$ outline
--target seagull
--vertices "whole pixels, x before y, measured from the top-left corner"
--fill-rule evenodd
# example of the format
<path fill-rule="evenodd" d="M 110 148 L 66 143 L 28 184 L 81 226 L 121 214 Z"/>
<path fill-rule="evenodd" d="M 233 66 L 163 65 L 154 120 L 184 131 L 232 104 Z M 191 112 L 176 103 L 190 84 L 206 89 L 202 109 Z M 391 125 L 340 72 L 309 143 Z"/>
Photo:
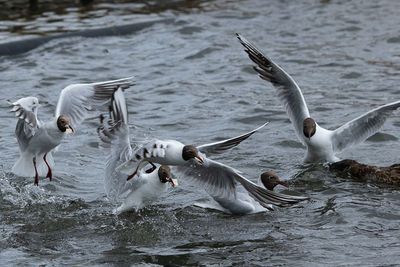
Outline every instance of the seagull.
<path fill-rule="evenodd" d="M 38 119 L 38 109 L 40 105 L 38 98 L 31 96 L 22 98 L 12 104 L 11 112 L 15 112 L 16 117 L 18 117 L 15 133 L 18 141 L 20 152 L 20 157 L 14 165 L 12 171 L 15 175 L 26 177 L 35 176 L 34 184 L 38 185 L 39 173 L 43 173 L 47 170 L 46 178 L 52 179 L 52 169 L 54 162 L 51 152 L 54 148 L 58 146 L 66 135 L 75 133 L 74 128 L 81 123 L 91 108 L 101 106 L 108 102 L 117 88 L 126 89 L 133 85 L 133 77 L 116 80 L 86 84 L 73 84 L 66 87 L 61 91 L 57 104 L 54 118 L 49 121 L 43 122 Z"/>
<path fill-rule="evenodd" d="M 352 146 L 362 142 L 370 136 L 377 132 L 391 114 L 400 107 L 400 101 L 396 101 L 376 108 L 343 125 L 335 130 L 329 130 L 319 126 L 315 120 L 311 118 L 303 95 L 299 87 L 290 75 L 265 55 L 251 43 L 239 34 L 236 34 L 240 42 L 244 47 L 250 59 L 258 65 L 254 68 L 262 79 L 271 82 L 276 89 L 279 97 L 282 102 L 300 140 L 308 148 L 303 162 L 335 162 L 340 159 L 335 155 Z"/>
<path fill-rule="evenodd" d="M 267 125 L 269 121 L 259 127 L 245 134 L 232 138 L 212 143 L 197 146 L 191 145 L 187 145 L 175 140 L 161 140 L 155 139 L 148 142 L 140 149 L 136 151 L 134 158 L 117 167 L 121 170 L 127 171 L 130 167 L 138 161 L 137 167 L 133 173 L 129 175 L 127 179 L 128 181 L 135 176 L 138 171 L 150 163 L 154 169 L 153 162 L 169 165 L 183 165 L 192 163 L 192 160 L 196 161 L 198 164 L 203 165 L 205 155 L 199 155 L 202 153 L 207 153 L 220 154 L 236 146 Z"/>
<path fill-rule="evenodd" d="M 135 185 L 137 178 L 140 185 L 146 173 L 154 173 L 159 167 L 154 164 L 169 165 L 175 165 L 173 172 L 177 172 L 200 183 L 211 195 L 223 198 L 236 198 L 236 192 L 238 184 L 242 185 L 250 196 L 266 208 L 271 209 L 271 204 L 282 206 L 299 202 L 308 198 L 285 195 L 268 190 L 259 186 L 242 176 L 239 172 L 228 166 L 206 158 L 205 153 L 219 154 L 237 145 L 265 126 L 267 123 L 250 132 L 234 138 L 199 146 L 186 145 L 174 140 L 152 140 L 140 147 L 136 145 L 133 150 L 130 144 L 127 108 L 122 90 L 117 90 L 114 94 L 110 107 L 109 120 L 103 121 L 103 125 L 98 128 L 98 134 L 101 141 L 100 145 L 105 149 L 108 156 L 106 165 L 105 178 L 105 188 L 107 196 L 112 201 L 117 201 L 128 192 L 132 192 L 131 199 L 134 199 L 135 206 L 142 201 L 133 197 L 140 188 Z M 159 186 L 149 183 L 144 192 L 155 191 L 152 195 L 157 196 Z M 125 197 L 126 205 L 122 204 L 116 213 L 131 208 L 133 203 Z M 178 185 L 173 179 L 168 179 L 172 186 Z M 134 170 L 134 174 L 127 177 L 130 181 L 126 182 L 126 175 L 130 173 Z M 144 167 L 148 164 L 152 165 L 150 169 L 144 171 Z M 140 200 L 144 193 L 138 193 Z M 135 175 L 135 179 L 129 179 Z"/>
<path fill-rule="evenodd" d="M 97 130 L 100 141 L 100 146 L 107 156 L 105 171 L 105 190 L 108 198 L 113 202 L 119 202 L 122 198 L 122 204 L 113 211 L 116 215 L 132 209 L 137 210 L 156 199 L 168 190 L 168 182 L 175 188 L 178 184 L 177 180 L 172 178 L 170 167 L 166 165 L 157 166 L 153 169 L 139 171 L 137 177 L 133 180 L 129 182 L 126 181 L 126 175 L 118 171 L 116 167 L 133 157 L 134 151 L 137 147 L 136 145 L 132 148 L 129 135 L 128 116 L 123 90 L 119 88 L 114 93 L 111 101 L 108 120 L 103 119 L 103 123 Z"/>
<path fill-rule="evenodd" d="M 195 203 L 195 205 L 203 208 L 207 208 L 216 209 L 231 214 L 242 215 L 269 210 L 273 210 L 273 205 L 269 205 L 266 207 L 261 206 L 261 205 L 249 196 L 249 194 L 240 192 L 236 192 L 236 197 L 230 197 L 226 198 L 218 196 L 211 195 L 216 203 Z M 263 184 L 265 188 L 271 191 L 279 184 L 289 188 L 289 185 L 279 179 L 278 175 L 273 172 L 269 171 L 261 174 L 260 177 L 259 182 Z M 295 200 L 300 201 L 308 198 L 296 197 L 281 194 L 282 197 L 291 198 Z M 292 203 L 296 203 L 294 200 Z"/>
<path fill-rule="evenodd" d="M 177 187 L 177 180 L 172 178 L 170 167 L 166 165 L 160 165 L 162 166 L 157 166 L 155 170 L 149 173 L 142 171 L 134 181 L 127 192 L 127 195 L 124 199 L 123 203 L 113 211 L 117 215 L 122 213 L 133 209 L 137 211 L 146 205 L 145 204 L 153 202 L 163 194 L 168 191 L 169 186 L 167 182 L 171 183 L 172 187 Z"/>
<path fill-rule="evenodd" d="M 260 176 L 260 181 L 264 186 L 267 189 L 272 191 L 277 185 L 281 185 L 288 188 L 290 186 L 287 183 L 280 180 L 278 175 L 275 173 L 271 171 L 269 171 L 262 173 Z"/>
<path fill-rule="evenodd" d="M 285 195 L 274 192 L 261 187 L 246 178 L 238 171 L 228 166 L 213 160 L 207 158 L 205 153 L 216 154 L 220 154 L 231 148 L 236 146 L 266 125 L 267 123 L 241 136 L 221 141 L 198 146 L 190 145 L 185 145 L 178 141 L 174 140 L 151 140 L 134 153 L 122 151 L 116 154 L 123 155 L 124 162 L 115 169 L 120 173 L 130 174 L 127 179 L 128 181 L 140 172 L 146 165 L 151 164 L 150 172 L 157 168 L 155 164 L 169 165 L 174 166 L 173 172 L 181 174 L 181 176 L 198 183 L 211 195 L 221 199 L 235 200 L 238 198 L 237 189 L 239 184 L 247 191 L 248 195 L 256 201 L 262 206 L 268 209 L 272 209 L 271 204 L 281 206 L 295 203 L 309 198 Z M 124 191 L 124 189 L 119 188 L 117 194 Z M 123 110 L 116 113 L 127 113 Z"/>

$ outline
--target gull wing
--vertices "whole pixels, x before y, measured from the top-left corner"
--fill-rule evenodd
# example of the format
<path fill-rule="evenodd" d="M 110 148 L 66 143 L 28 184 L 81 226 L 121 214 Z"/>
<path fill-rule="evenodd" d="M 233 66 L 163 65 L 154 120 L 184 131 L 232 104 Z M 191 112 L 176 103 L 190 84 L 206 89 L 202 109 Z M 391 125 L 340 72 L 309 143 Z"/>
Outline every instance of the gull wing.
<path fill-rule="evenodd" d="M 135 83 L 132 76 L 124 79 L 88 84 L 72 84 L 63 89 L 58 100 L 55 116 L 57 117 L 63 114 L 68 115 L 71 119 L 73 127 L 81 123 L 87 114 L 87 112 L 95 106 L 101 106 L 107 104 L 111 99 L 115 91 L 119 88 L 125 90 Z"/>
<path fill-rule="evenodd" d="M 304 119 L 310 117 L 309 111 L 302 93 L 299 87 L 290 75 L 286 73 L 283 69 L 266 56 L 250 42 L 237 33 L 237 37 L 242 45 L 246 48 L 245 51 L 253 62 L 257 64 L 257 67 L 254 67 L 255 71 L 258 72 L 260 77 L 264 80 L 271 82 L 276 89 L 279 98 L 283 104 L 290 119 L 294 127 L 299 140 L 304 143 L 303 124 Z"/>
<path fill-rule="evenodd" d="M 280 206 L 297 203 L 298 202 L 309 198 L 292 196 L 282 194 L 268 190 L 257 185 L 244 177 L 236 170 L 226 165 L 209 159 L 203 158 L 204 161 L 204 165 L 194 164 L 189 164 L 173 167 L 173 170 L 185 176 L 185 178 L 189 178 L 200 184 L 210 195 L 226 198 L 233 196 L 236 197 L 236 188 L 238 183 L 244 187 L 250 196 L 264 207 L 270 209 L 269 204 Z"/>
<path fill-rule="evenodd" d="M 201 145 L 197 147 L 200 152 L 207 154 L 220 154 L 240 144 L 240 143 L 248 138 L 256 132 L 266 126 L 269 122 L 267 122 L 261 126 L 249 132 L 239 136 L 217 142 Z"/>
<path fill-rule="evenodd" d="M 126 183 L 126 175 L 119 172 L 116 169 L 119 165 L 131 159 L 132 155 L 132 148 L 130 144 L 128 121 L 128 115 L 124 95 L 121 87 L 113 94 L 110 107 L 109 119 L 103 121 L 103 125 L 97 130 L 100 141 L 100 146 L 104 149 L 107 156 L 106 160 L 105 175 L 105 190 L 108 198 L 115 202 L 122 192 L 123 194 Z"/>
<path fill-rule="evenodd" d="M 37 116 L 38 107 L 40 106 L 37 97 L 24 97 L 13 103 L 11 103 L 12 107 L 11 112 L 15 112 L 15 114 L 19 119 L 17 123 L 15 132 L 19 145 L 21 151 L 24 151 L 28 145 L 30 140 L 35 134 L 40 127 L 40 123 Z"/>
<path fill-rule="evenodd" d="M 356 144 L 360 143 L 375 133 L 379 130 L 386 120 L 394 111 L 400 107 L 400 101 L 396 101 L 379 107 L 372 110 L 349 122 L 338 128 L 332 132 L 332 136 L 333 150 L 336 152 L 340 152 L 349 147 Z"/>

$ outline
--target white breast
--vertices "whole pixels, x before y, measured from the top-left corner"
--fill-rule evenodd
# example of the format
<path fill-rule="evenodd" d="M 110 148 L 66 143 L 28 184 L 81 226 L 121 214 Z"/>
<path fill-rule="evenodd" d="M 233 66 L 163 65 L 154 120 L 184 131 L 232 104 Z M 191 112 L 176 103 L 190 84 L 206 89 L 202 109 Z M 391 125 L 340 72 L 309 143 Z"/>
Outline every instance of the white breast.
<path fill-rule="evenodd" d="M 148 160 L 164 165 L 180 165 L 184 163 L 186 163 L 185 162 L 182 157 L 182 152 L 184 145 L 181 143 L 177 141 L 173 140 L 165 140 L 163 141 L 157 141 L 156 144 L 157 148 L 153 148 L 153 150 L 159 149 L 163 149 L 163 153 L 153 153 L 154 151 L 151 152 L 153 156 Z"/>
<path fill-rule="evenodd" d="M 326 162 L 324 161 L 333 162 L 339 160 L 334 154 L 333 150 L 332 141 L 332 131 L 325 129 L 321 127 L 317 124 L 316 133 L 309 139 L 305 138 L 306 143 L 307 147 L 307 152 L 304 161 L 307 162 Z"/>

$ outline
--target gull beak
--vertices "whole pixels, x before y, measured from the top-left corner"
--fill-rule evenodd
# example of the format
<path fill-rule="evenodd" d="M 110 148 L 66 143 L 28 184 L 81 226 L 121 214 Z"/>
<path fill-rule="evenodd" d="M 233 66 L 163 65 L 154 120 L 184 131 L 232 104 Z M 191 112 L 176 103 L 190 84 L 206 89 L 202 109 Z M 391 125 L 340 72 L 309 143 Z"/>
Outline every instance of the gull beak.
<path fill-rule="evenodd" d="M 283 186 L 288 188 L 289 186 L 289 184 L 285 182 L 279 181 L 278 180 L 278 184 L 279 184 Z"/>
<path fill-rule="evenodd" d="M 67 124 L 66 127 L 66 133 L 70 134 L 74 134 L 75 132 L 71 126 Z"/>
<path fill-rule="evenodd" d="M 178 180 L 176 179 L 172 179 L 174 178 L 170 177 L 169 176 L 168 180 L 171 184 L 173 188 L 174 187 L 178 186 Z"/>
<path fill-rule="evenodd" d="M 203 159 L 199 156 L 194 157 L 195 160 L 202 165 L 204 164 L 204 163 Z"/>

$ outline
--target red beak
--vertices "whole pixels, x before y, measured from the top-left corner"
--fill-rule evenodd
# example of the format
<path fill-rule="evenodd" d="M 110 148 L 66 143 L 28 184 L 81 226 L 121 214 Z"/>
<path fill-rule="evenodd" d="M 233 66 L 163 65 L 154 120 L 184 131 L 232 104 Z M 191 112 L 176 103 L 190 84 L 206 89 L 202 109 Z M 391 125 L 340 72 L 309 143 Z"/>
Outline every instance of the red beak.
<path fill-rule="evenodd" d="M 289 186 L 289 184 L 285 182 L 279 181 L 278 180 L 278 184 L 279 184 L 283 186 L 288 188 Z"/>
<path fill-rule="evenodd" d="M 171 183 L 172 187 L 174 187 L 178 186 L 178 182 L 177 179 L 173 179 L 172 177 L 169 177 L 168 181 Z"/>
<path fill-rule="evenodd" d="M 204 164 L 204 163 L 203 159 L 199 156 L 196 156 L 194 159 L 202 165 Z"/>

